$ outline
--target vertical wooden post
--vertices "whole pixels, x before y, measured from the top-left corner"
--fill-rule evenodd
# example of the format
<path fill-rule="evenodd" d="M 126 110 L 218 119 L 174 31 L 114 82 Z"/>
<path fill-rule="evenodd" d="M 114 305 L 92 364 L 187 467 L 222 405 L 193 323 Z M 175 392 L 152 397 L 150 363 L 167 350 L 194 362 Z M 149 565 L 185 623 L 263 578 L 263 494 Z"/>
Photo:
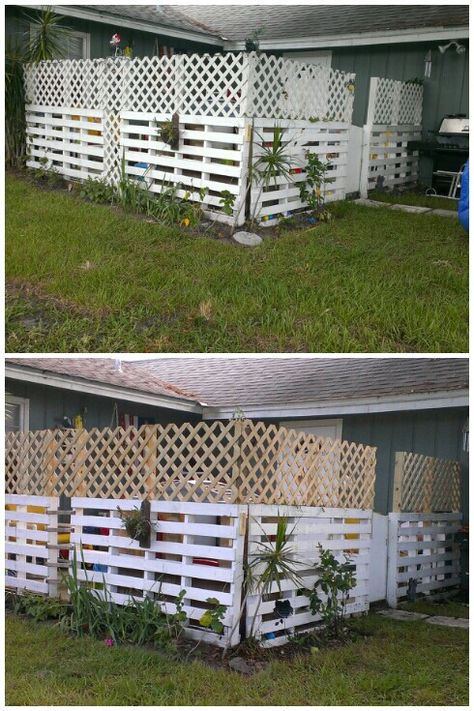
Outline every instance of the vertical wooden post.
<path fill-rule="evenodd" d="M 401 510 L 403 490 L 403 482 L 406 452 L 395 452 L 395 460 L 393 484 L 392 506 L 391 509 L 394 512 L 400 512 Z"/>
<path fill-rule="evenodd" d="M 369 172 L 370 154 L 371 138 L 375 113 L 375 107 L 379 78 L 371 76 L 369 88 L 366 122 L 363 128 L 362 155 L 360 182 L 360 187 L 359 191 L 362 198 L 367 198 L 368 192 L 368 182 Z"/>
<path fill-rule="evenodd" d="M 48 576 L 47 580 L 48 588 L 48 596 L 54 598 L 59 597 L 59 582 L 58 559 L 59 555 L 58 540 L 58 519 L 59 497 L 50 495 L 47 508 L 48 521 L 47 525 L 48 539 L 48 559 L 47 563 L 48 567 Z"/>
<path fill-rule="evenodd" d="M 397 608 L 397 592 L 398 584 L 397 580 L 398 568 L 398 540 L 399 516 L 399 512 L 390 512 L 388 515 L 388 522 L 387 571 L 387 585 L 386 596 L 387 604 L 392 608 Z"/>

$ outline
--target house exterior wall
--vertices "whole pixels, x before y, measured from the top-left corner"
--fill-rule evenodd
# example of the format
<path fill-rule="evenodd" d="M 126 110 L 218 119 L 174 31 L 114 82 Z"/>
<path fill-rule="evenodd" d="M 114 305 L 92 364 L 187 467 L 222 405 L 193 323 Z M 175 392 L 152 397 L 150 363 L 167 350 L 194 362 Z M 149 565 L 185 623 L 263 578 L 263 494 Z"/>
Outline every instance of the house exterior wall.
<path fill-rule="evenodd" d="M 65 17 L 64 24 L 72 30 L 90 34 L 90 59 L 111 56 L 112 52 L 109 43 L 113 34 L 118 32 L 122 39 L 122 47 L 129 46 L 133 48 L 134 56 L 143 57 L 157 54 L 160 47 L 173 47 L 175 51 L 180 52 L 192 51 L 200 53 L 213 53 L 219 49 L 210 45 L 137 30 L 118 24 L 108 24 L 83 20 L 71 17 Z M 12 6 L 6 6 L 6 37 L 15 42 L 22 44 L 29 31 L 29 24 L 25 15 L 35 16 L 35 14 L 31 9 Z"/>
<path fill-rule="evenodd" d="M 49 429 L 61 426 L 64 416 L 72 418 L 81 412 L 82 407 L 88 408 L 84 420 L 86 429 L 110 427 L 112 421 L 115 402 L 118 407 L 118 412 L 145 418 L 153 419 L 155 424 L 166 423 L 196 422 L 201 418 L 192 413 L 182 413 L 178 411 L 161 408 L 100 396 L 96 396 L 78 392 L 46 386 L 6 379 L 6 392 L 11 395 L 29 399 L 29 430 L 36 430 Z"/>
<path fill-rule="evenodd" d="M 431 456 L 462 461 L 462 469 L 464 520 L 468 522 L 468 453 L 463 448 L 463 429 L 467 423 L 468 407 L 431 410 L 353 415 L 333 415 L 335 419 L 342 419 L 342 439 L 377 447 L 377 457 L 375 503 L 375 512 L 387 514 L 391 509 L 395 451 L 411 451 Z M 81 412 L 81 408 L 86 407 L 85 426 L 89 428 L 111 426 L 115 399 L 7 379 L 6 390 L 8 394 L 29 399 L 29 430 L 36 430 L 53 428 L 61 425 L 64 416 L 73 417 Z M 184 422 L 197 422 L 202 418 L 198 415 L 117 400 L 118 412 L 146 418 L 153 418 L 155 423 Z M 312 417 L 294 419 L 299 425 L 306 420 L 314 421 L 334 419 L 328 415 L 323 418 Z M 272 423 L 283 421 L 289 427 L 289 418 L 271 419 L 266 417 L 265 422 Z"/>
<path fill-rule="evenodd" d="M 380 413 L 343 416 L 342 436 L 344 440 L 352 441 L 377 447 L 376 485 L 375 490 L 375 511 L 384 515 L 390 511 L 393 491 L 393 476 L 395 451 L 411 451 L 440 458 L 460 460 L 462 465 L 463 501 L 463 517 L 466 522 L 469 518 L 468 503 L 468 453 L 463 448 L 463 429 L 468 419 L 468 408 L 448 408 L 437 410 L 424 410 L 409 412 Z M 298 424 L 309 418 L 298 418 Z M 336 412 L 334 419 L 340 419 Z M 311 421 L 318 420 L 312 416 Z M 331 419 L 328 415 L 325 420 Z"/>

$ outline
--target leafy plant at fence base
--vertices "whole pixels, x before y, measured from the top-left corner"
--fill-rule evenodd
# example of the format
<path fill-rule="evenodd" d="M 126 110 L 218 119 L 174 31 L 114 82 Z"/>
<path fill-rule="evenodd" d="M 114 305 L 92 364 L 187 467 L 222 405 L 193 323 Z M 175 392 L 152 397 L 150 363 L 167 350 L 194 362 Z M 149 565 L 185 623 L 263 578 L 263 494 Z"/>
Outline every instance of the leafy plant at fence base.
<path fill-rule="evenodd" d="M 158 599 L 152 594 L 140 599 L 132 598 L 125 606 L 114 602 L 108 589 L 104 578 L 102 584 L 94 589 L 88 577 L 86 565 L 81 551 L 84 580 L 79 580 L 77 556 L 75 552 L 71 568 L 71 574 L 67 576 L 66 580 L 70 601 L 68 612 L 60 621 L 62 628 L 78 636 L 88 635 L 101 639 L 111 639 L 114 644 L 125 643 L 141 645 L 150 644 L 168 653 L 175 653 L 179 639 L 187 622 L 187 615 L 183 608 L 186 591 L 182 590 L 175 601 L 175 611 L 172 615 L 164 612 L 157 592 Z"/>
<path fill-rule="evenodd" d="M 306 180 L 299 184 L 300 197 L 301 201 L 307 203 L 311 210 L 317 213 L 318 218 L 322 221 L 328 221 L 330 218 L 330 213 L 324 209 L 324 189 L 327 184 L 334 182 L 334 178 L 327 178 L 327 172 L 332 166 L 329 162 L 325 163 L 320 160 L 317 154 L 308 151 L 306 155 L 307 162 L 306 167 Z"/>
<path fill-rule="evenodd" d="M 88 177 L 86 181 L 80 185 L 80 197 L 88 200 L 93 203 L 100 204 L 113 204 L 117 199 L 116 188 L 105 180 L 101 179 Z"/>
<path fill-rule="evenodd" d="M 224 632 L 224 626 L 222 622 L 227 610 L 226 606 L 219 603 L 219 601 L 215 598 L 207 598 L 207 601 L 212 607 L 204 612 L 199 621 L 200 625 L 210 629 L 220 635 Z"/>
<path fill-rule="evenodd" d="M 16 614 L 24 614 L 32 618 L 36 621 L 44 621 L 52 619 L 61 619 L 66 613 L 67 607 L 65 603 L 58 599 L 43 596 L 29 591 L 24 591 L 21 595 L 18 592 L 6 591 L 6 609 L 9 609 Z"/>
<path fill-rule="evenodd" d="M 223 190 L 220 194 L 220 198 L 219 203 L 222 206 L 222 210 L 226 215 L 231 216 L 233 215 L 234 207 L 236 196 L 228 190 Z"/>
<path fill-rule="evenodd" d="M 345 555 L 345 561 L 341 564 L 331 551 L 325 549 L 319 544 L 320 561 L 317 570 L 318 577 L 312 589 L 303 591 L 309 598 L 309 606 L 313 615 L 320 614 L 329 631 L 337 637 L 340 633 L 345 614 L 345 609 L 350 590 L 355 587 L 356 581 L 350 557 Z M 320 592 L 324 593 L 325 599 L 320 598 Z"/>

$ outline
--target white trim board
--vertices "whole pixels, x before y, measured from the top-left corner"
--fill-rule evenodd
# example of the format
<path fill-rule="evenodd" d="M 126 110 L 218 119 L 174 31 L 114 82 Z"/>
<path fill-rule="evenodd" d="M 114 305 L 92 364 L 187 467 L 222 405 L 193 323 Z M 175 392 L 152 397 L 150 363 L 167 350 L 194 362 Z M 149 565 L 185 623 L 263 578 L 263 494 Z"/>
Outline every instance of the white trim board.
<path fill-rule="evenodd" d="M 5 377 L 25 382 L 29 382 L 79 392 L 133 402 L 180 411 L 202 414 L 202 407 L 198 402 L 185 400 L 178 397 L 169 397 L 142 392 L 124 387 L 120 387 L 59 374 L 47 373 L 40 371 L 28 370 L 24 368 L 6 364 L 5 369 Z"/>
<path fill-rule="evenodd" d="M 319 36 L 308 36 L 308 37 L 260 40 L 259 45 L 261 50 L 285 50 L 314 49 L 338 47 L 364 46 L 375 45 L 413 43 L 441 41 L 456 39 L 469 39 L 469 27 L 461 27 L 443 28 L 435 27 L 433 28 L 424 28 L 419 31 L 415 29 L 392 31 L 387 31 Z M 224 43 L 224 51 L 245 49 L 245 41 L 230 41 Z"/>
<path fill-rule="evenodd" d="M 375 397 L 353 400 L 336 400 L 325 402 L 293 403 L 287 406 L 282 404 L 274 405 L 246 405 L 242 403 L 241 407 L 247 417 L 254 419 L 267 417 L 288 419 L 295 417 L 317 417 L 321 416 L 332 417 L 348 414 L 365 414 L 394 411 L 434 409 L 453 407 L 467 407 L 469 402 L 468 390 L 400 395 L 383 398 Z M 236 409 L 235 405 L 231 407 L 222 406 L 218 407 L 204 407 L 204 419 L 226 419 L 231 418 Z"/>
<path fill-rule="evenodd" d="M 167 26 L 148 22 L 107 12 L 105 4 L 103 10 L 97 11 L 91 10 L 79 5 L 55 5 L 55 11 L 62 15 L 106 24 L 115 26 L 120 25 L 152 34 L 165 36 L 188 40 L 221 47 L 224 41 L 219 37 Z M 44 6 L 40 5 L 28 6 L 38 10 L 42 10 Z"/>

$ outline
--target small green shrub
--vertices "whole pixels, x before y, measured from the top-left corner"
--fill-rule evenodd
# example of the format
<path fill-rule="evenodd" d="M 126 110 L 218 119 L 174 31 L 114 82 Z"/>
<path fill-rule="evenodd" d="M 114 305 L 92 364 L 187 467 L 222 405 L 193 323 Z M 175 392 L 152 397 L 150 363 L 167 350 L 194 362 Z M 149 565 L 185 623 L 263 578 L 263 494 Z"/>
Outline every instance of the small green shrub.
<path fill-rule="evenodd" d="M 113 204 L 117 198 L 116 190 L 113 185 L 101 179 L 96 179 L 89 177 L 85 182 L 81 184 L 80 193 L 79 192 L 81 198 L 86 199 L 93 203 L 100 204 Z"/>
<path fill-rule="evenodd" d="M 207 598 L 207 601 L 212 607 L 204 612 L 199 621 L 200 625 L 210 629 L 220 635 L 222 635 L 224 628 L 222 621 L 227 611 L 227 607 L 219 603 L 219 601 L 215 598 Z"/>
<path fill-rule="evenodd" d="M 6 596 L 6 608 L 17 614 L 24 614 L 32 618 L 36 621 L 45 621 L 49 619 L 59 619 L 66 614 L 67 606 L 58 599 L 46 597 L 26 590 L 22 593 L 7 591 Z"/>
<path fill-rule="evenodd" d="M 327 221 L 330 219 L 330 213 L 324 209 L 324 189 L 327 184 L 334 182 L 334 178 L 327 178 L 327 171 L 332 167 L 329 162 L 325 163 L 320 160 L 317 154 L 309 152 L 306 155 L 307 162 L 306 167 L 306 180 L 299 184 L 300 195 L 300 199 L 308 204 L 311 210 L 317 213 L 320 220 Z"/>
<path fill-rule="evenodd" d="M 355 587 L 356 582 L 350 557 L 346 555 L 343 563 L 339 563 L 331 551 L 325 549 L 319 544 L 320 561 L 317 570 L 318 577 L 312 589 L 303 591 L 309 598 L 309 606 L 313 615 L 320 614 L 329 631 L 337 637 L 341 630 L 345 614 L 345 609 L 350 590 Z M 327 597 L 323 600 L 319 594 L 321 590 Z"/>
<path fill-rule="evenodd" d="M 232 217 L 233 213 L 236 196 L 228 190 L 223 190 L 220 194 L 220 198 L 219 203 L 222 207 L 224 214 Z"/>

